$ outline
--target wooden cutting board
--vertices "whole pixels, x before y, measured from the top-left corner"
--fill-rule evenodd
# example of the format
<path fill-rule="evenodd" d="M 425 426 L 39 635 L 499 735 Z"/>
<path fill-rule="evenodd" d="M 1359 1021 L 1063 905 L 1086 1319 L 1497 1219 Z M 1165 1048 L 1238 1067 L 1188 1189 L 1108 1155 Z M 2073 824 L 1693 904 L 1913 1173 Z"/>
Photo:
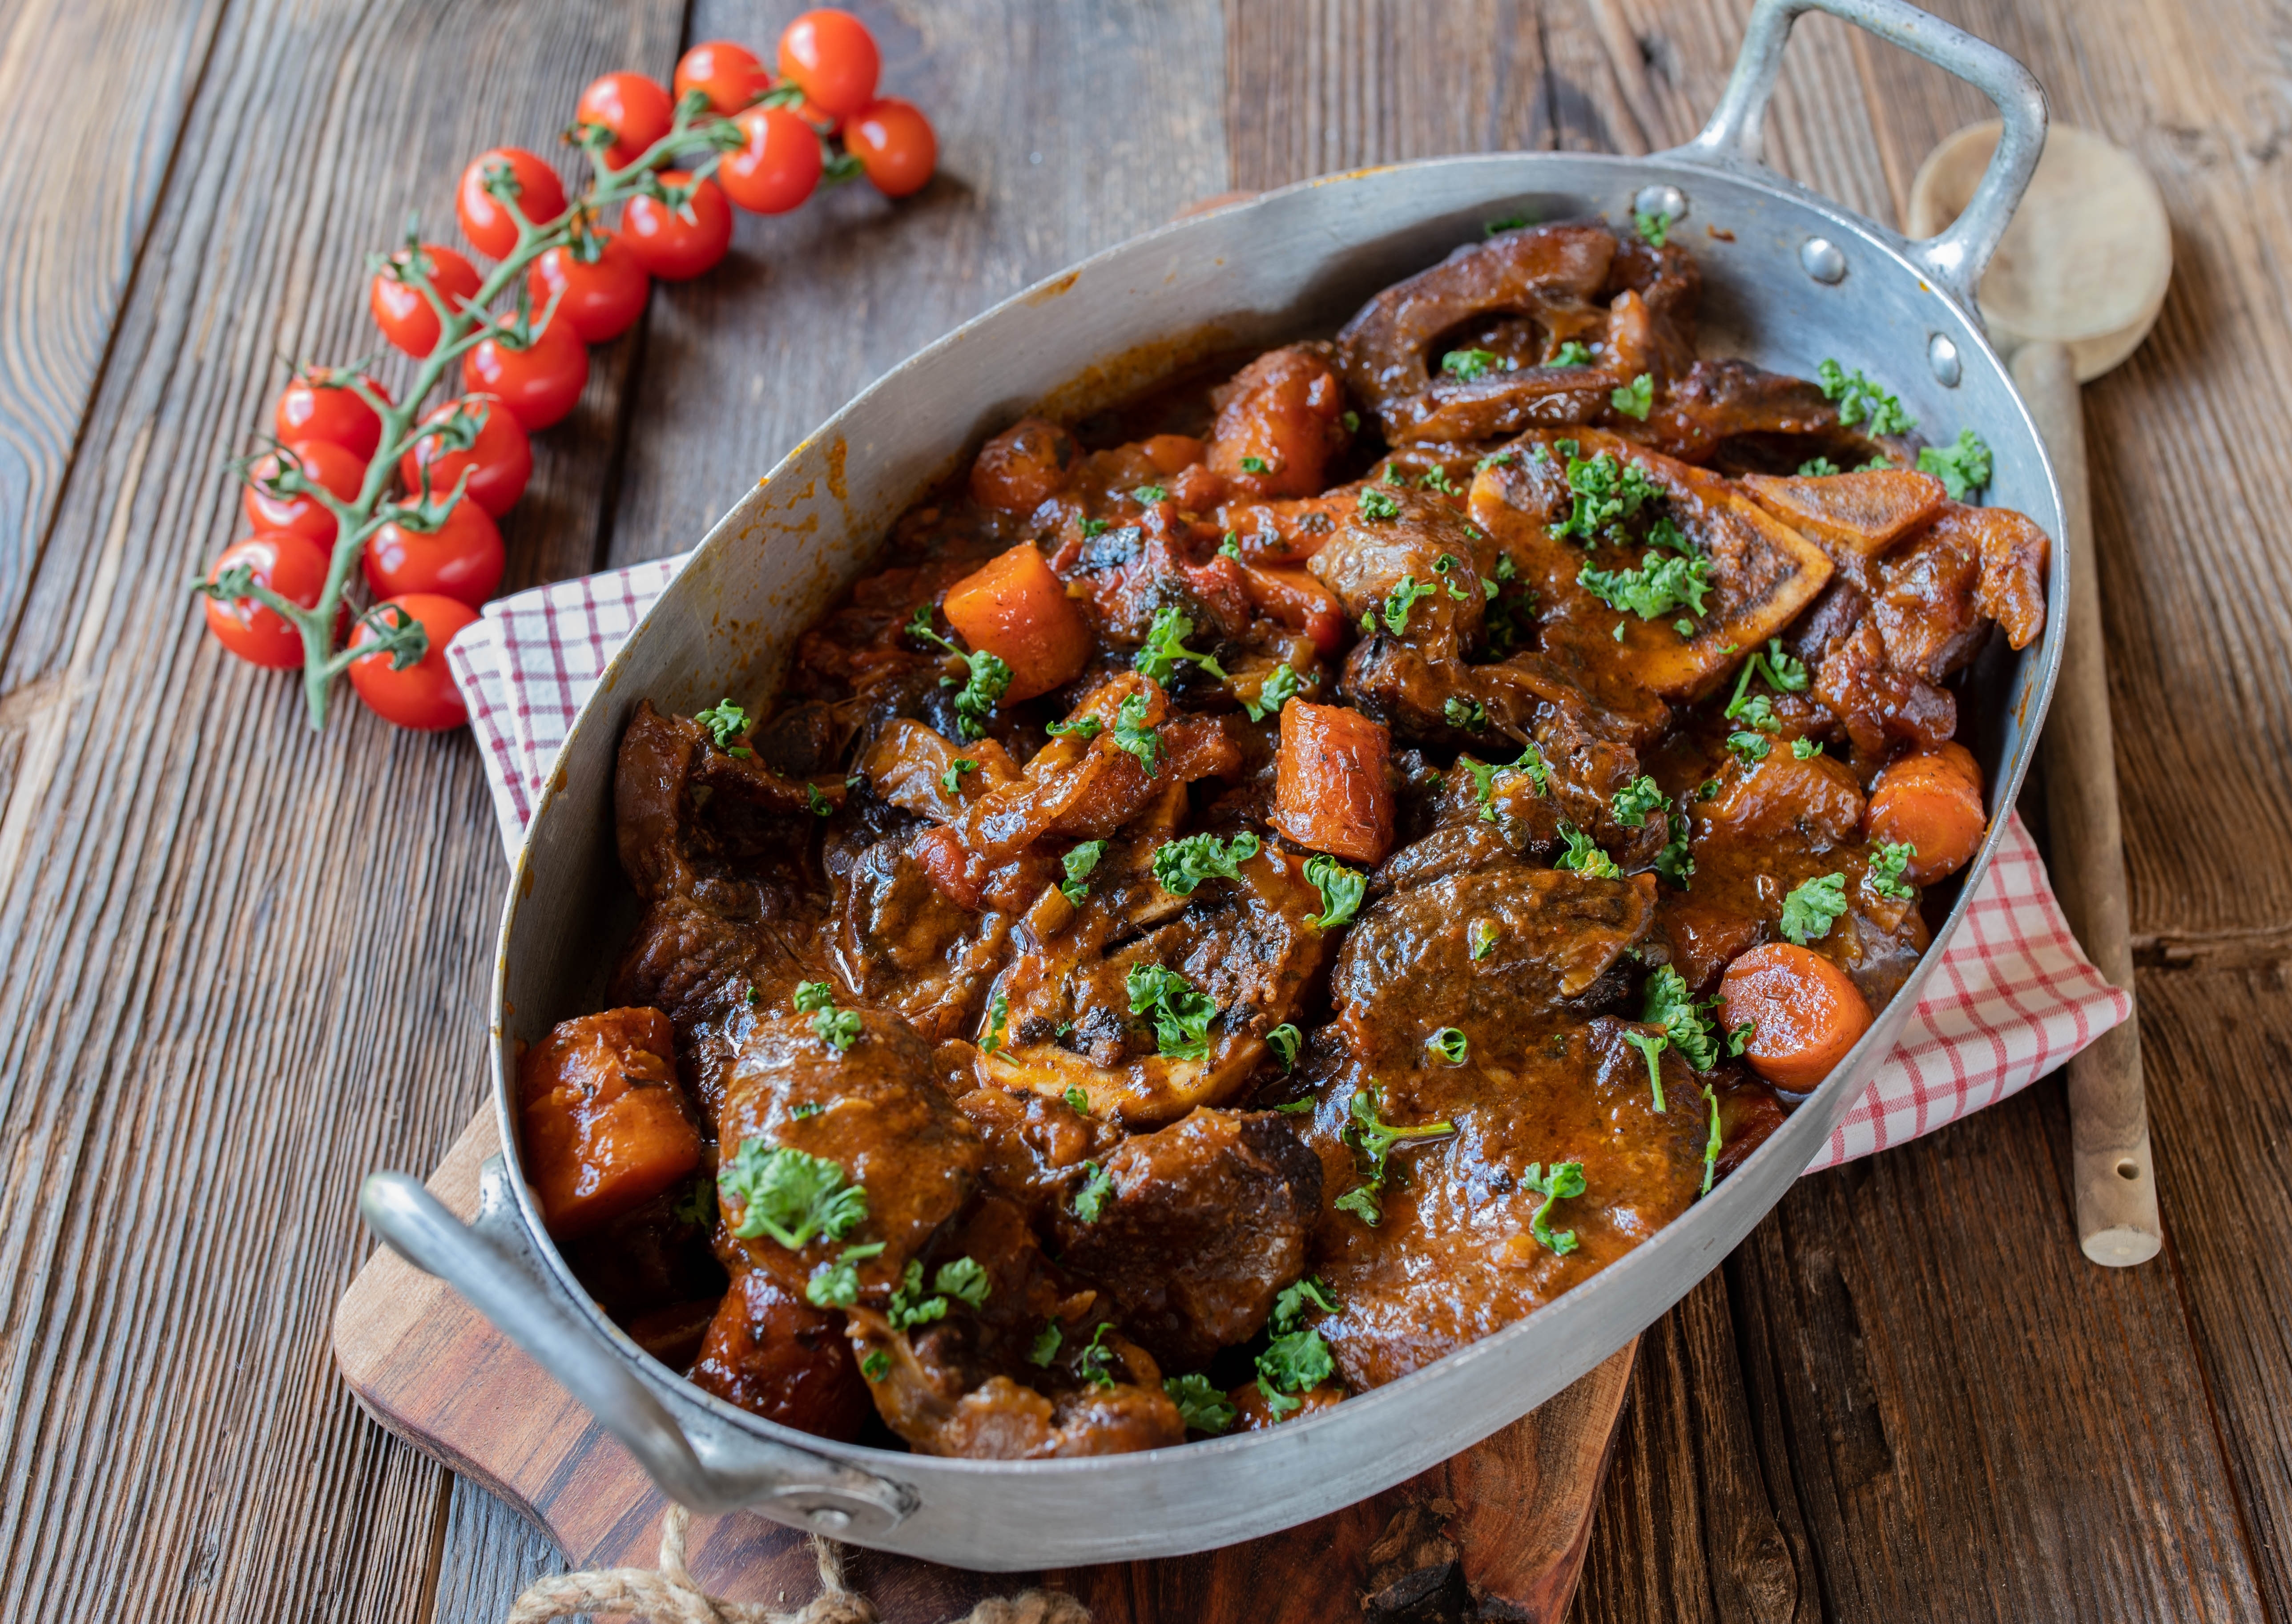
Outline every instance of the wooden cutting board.
<path fill-rule="evenodd" d="M 1280 1624 L 1362 1617 L 1362 1596 L 1376 1594 L 1369 1619 L 1554 1620 L 1564 1616 L 1578 1580 L 1602 1478 L 1627 1386 L 1635 1343 L 1537 1411 L 1452 1459 L 1373 1499 L 1311 1523 L 1235 1547 L 1184 1557 L 1025 1575 L 982 1574 L 873 1552 L 857 1552 L 850 1574 L 890 1624 L 938 1624 L 986 1597 L 1045 1583 L 1080 1596 L 1101 1624 Z M 542 1371 L 445 1285 L 378 1248 L 345 1292 L 335 1321 L 335 1353 L 351 1392 L 381 1425 L 506 1499 L 542 1529 L 577 1567 L 654 1564 L 665 1501 L 628 1454 Z M 817 1590 L 803 1535 L 755 1515 L 735 1514 L 694 1521 L 689 1561 L 697 1578 L 717 1596 L 795 1606 Z M 473 1121 L 428 1183 L 442 1202 L 464 1218 L 475 1213 L 480 1167 L 499 1146 L 489 1111 Z"/>

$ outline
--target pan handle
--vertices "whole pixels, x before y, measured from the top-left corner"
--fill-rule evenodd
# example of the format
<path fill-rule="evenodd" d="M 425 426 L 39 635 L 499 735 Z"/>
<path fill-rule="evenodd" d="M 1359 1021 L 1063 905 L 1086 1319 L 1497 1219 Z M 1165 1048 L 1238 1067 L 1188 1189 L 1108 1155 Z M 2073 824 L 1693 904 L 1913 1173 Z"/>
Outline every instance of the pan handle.
<path fill-rule="evenodd" d="M 1973 311 L 1976 287 L 2030 180 L 2045 141 L 2048 114 L 2044 92 L 2027 69 L 2005 52 L 1901 0 L 1757 0 L 1728 85 L 1702 132 L 1671 157 L 1722 166 L 1759 164 L 1763 118 L 1777 79 L 1787 39 L 1794 20 L 1808 11 L 1820 11 L 1844 20 L 1939 67 L 1985 93 L 1997 106 L 2004 128 L 1995 155 L 1969 204 L 1953 223 L 1935 236 L 1908 245 L 1908 255 L 1932 281 Z"/>
<path fill-rule="evenodd" d="M 883 1533 L 906 1518 L 917 1503 L 912 1490 L 805 1450 L 700 1426 L 690 1433 L 605 1337 L 575 1313 L 536 1254 L 523 1224 L 504 1160 L 498 1154 L 483 1164 L 478 1217 L 466 1226 L 417 1179 L 400 1172 L 369 1175 L 360 1191 L 360 1210 L 367 1222 L 401 1258 L 448 1283 L 555 1379 L 625 1446 L 667 1496 L 696 1512 L 716 1513 L 744 1507 L 764 1510 L 827 1533 L 859 1537 Z"/>

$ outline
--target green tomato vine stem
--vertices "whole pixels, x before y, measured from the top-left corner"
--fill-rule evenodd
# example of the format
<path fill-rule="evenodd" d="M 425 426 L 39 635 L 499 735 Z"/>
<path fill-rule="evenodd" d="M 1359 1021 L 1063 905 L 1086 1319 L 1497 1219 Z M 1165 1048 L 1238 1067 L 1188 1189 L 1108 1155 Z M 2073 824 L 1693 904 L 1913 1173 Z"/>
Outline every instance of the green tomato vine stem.
<path fill-rule="evenodd" d="M 703 176 L 741 139 L 733 121 L 707 112 L 705 98 L 693 92 L 675 110 L 671 131 L 631 163 L 616 170 L 605 160 L 603 141 L 584 140 L 593 174 L 588 185 L 554 223 L 539 227 L 526 216 L 505 177 L 488 175 L 486 184 L 517 224 L 517 244 L 482 280 L 477 294 L 458 309 L 450 309 L 424 267 L 417 223 L 409 220 L 406 262 L 396 273 L 425 298 L 439 319 L 440 335 L 399 401 L 385 402 L 353 368 L 347 386 L 381 419 L 381 436 L 357 496 L 345 502 L 307 476 L 283 447 L 277 448 L 277 473 L 264 483 L 277 495 L 309 497 L 333 515 L 337 529 L 325 585 L 317 602 L 306 609 L 251 578 L 226 595 L 254 600 L 296 627 L 304 649 L 303 688 L 310 726 L 323 731 L 332 684 L 366 649 L 336 648 L 335 630 L 353 570 L 369 538 L 391 520 L 410 516 L 435 526 L 465 497 L 466 475 L 441 499 L 425 489 L 410 502 L 387 498 L 399 460 L 426 438 L 453 440 L 459 432 L 476 432 L 458 412 L 426 427 L 417 427 L 424 403 L 463 356 L 486 339 L 496 324 L 489 308 L 504 295 L 521 286 L 530 265 L 552 248 L 568 245 L 585 221 L 636 195 L 663 195 L 657 174 L 682 153 L 706 147 L 709 154 L 693 171 Z M 427 642 L 416 628 L 411 637 L 400 633 L 392 658 L 408 664 L 422 658 Z M 358 620 L 388 635 L 391 626 L 370 611 Z M 545 331 L 557 307 L 553 298 L 532 329 Z M 234 465 L 242 481 L 255 484 L 248 463 Z M 381 255 L 368 256 L 377 274 L 391 263 Z"/>

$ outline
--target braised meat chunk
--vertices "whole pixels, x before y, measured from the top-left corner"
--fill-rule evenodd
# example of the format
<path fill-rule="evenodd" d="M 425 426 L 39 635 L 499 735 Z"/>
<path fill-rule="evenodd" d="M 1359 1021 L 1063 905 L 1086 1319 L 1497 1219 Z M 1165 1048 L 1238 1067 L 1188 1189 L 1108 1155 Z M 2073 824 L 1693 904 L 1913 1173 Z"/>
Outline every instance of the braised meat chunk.
<path fill-rule="evenodd" d="M 615 791 L 618 854 L 639 911 L 599 1013 L 560 1023 L 523 1057 L 521 1165 L 583 1285 L 645 1349 L 726 1402 L 820 1435 L 1003 1460 L 1117 1453 L 1295 1422 L 1522 1320 L 1655 1234 L 1739 1167 L 1854 1048 L 1928 949 L 1941 900 L 1994 828 L 1982 763 L 1958 736 L 1963 696 L 2044 633 L 2050 540 L 2023 516 L 1980 503 L 1992 457 L 1973 434 L 1934 447 L 1867 368 L 1828 360 L 1806 380 L 1697 353 L 1703 274 L 1687 247 L 1586 221 L 1497 230 L 1371 298 L 1337 334 L 1204 361 L 1141 398 L 1069 420 L 1021 416 L 893 525 L 883 556 L 795 640 L 784 691 L 674 715 L 640 700 L 622 738 Z"/>

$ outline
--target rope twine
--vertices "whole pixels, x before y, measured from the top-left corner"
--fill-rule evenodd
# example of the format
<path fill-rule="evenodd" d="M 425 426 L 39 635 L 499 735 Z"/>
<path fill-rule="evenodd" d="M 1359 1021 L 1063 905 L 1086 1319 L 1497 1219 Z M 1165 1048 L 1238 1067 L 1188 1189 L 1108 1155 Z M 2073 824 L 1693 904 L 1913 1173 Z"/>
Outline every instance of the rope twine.
<path fill-rule="evenodd" d="M 661 1624 L 882 1624 L 875 1606 L 846 1583 L 843 1548 L 817 1534 L 810 1538 L 822 1588 L 819 1596 L 795 1612 L 711 1596 L 704 1591 L 686 1565 L 686 1540 L 691 1514 L 682 1507 L 671 1505 L 665 1518 L 657 1569 L 616 1568 L 549 1576 L 537 1580 L 516 1600 L 504 1624 L 540 1624 L 584 1613 L 634 1614 Z M 956 1624 L 1093 1624 L 1089 1611 L 1071 1595 L 1035 1589 L 1013 1596 L 983 1599 Z"/>

